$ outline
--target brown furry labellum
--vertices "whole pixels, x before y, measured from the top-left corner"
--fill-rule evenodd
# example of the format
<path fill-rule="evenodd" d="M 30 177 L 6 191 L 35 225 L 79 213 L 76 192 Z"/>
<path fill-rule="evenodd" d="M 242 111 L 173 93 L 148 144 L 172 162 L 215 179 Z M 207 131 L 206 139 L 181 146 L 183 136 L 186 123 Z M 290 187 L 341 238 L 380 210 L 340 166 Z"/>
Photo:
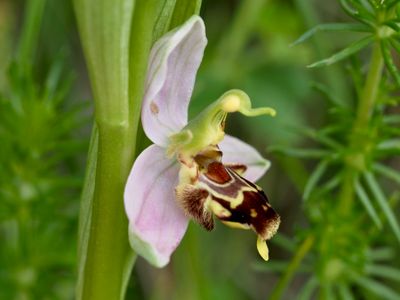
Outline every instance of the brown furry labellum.
<path fill-rule="evenodd" d="M 246 169 L 245 165 L 224 165 L 221 161 L 222 153 L 217 146 L 211 146 L 195 156 L 189 165 L 187 161 L 181 160 L 181 183 L 176 189 L 177 200 L 188 216 L 192 217 L 198 223 L 208 230 L 212 230 L 214 225 L 213 220 L 213 214 L 225 224 L 232 227 L 246 229 L 251 229 L 255 231 L 262 242 L 268 240 L 277 232 L 280 222 L 280 217 L 271 206 L 266 195 L 261 188 L 241 176 Z M 189 178 L 183 178 L 187 175 Z"/>

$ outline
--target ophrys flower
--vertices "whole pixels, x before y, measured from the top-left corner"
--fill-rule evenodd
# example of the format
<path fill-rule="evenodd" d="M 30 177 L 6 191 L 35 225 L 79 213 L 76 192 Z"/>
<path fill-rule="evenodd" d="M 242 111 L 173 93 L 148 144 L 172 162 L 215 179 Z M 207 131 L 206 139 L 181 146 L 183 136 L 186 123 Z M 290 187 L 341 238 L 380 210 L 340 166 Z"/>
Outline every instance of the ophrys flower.
<path fill-rule="evenodd" d="M 161 267 L 168 263 L 171 255 L 181 240 L 186 230 L 190 217 L 210 231 L 214 226 L 213 215 L 229 226 L 255 230 L 258 235 L 257 248 L 264 259 L 268 259 L 268 249 L 265 242 L 275 234 L 280 222 L 279 217 L 271 207 L 263 191 L 250 181 L 255 181 L 265 173 L 270 164 L 254 148 L 237 139 L 224 134 L 225 119 L 228 113 L 237 112 L 250 116 L 276 113 L 270 108 L 252 109 L 249 97 L 244 92 L 237 90 L 228 91 L 196 117 L 188 123 L 188 107 L 192 92 L 197 71 L 207 42 L 203 20 L 199 16 L 193 16 L 181 27 L 167 34 L 156 42 L 150 54 L 145 93 L 142 110 L 142 122 L 145 133 L 154 143 L 140 154 L 135 162 L 127 182 L 125 192 L 125 206 L 129 221 L 129 232 L 130 242 L 135 251 L 154 265 Z"/>

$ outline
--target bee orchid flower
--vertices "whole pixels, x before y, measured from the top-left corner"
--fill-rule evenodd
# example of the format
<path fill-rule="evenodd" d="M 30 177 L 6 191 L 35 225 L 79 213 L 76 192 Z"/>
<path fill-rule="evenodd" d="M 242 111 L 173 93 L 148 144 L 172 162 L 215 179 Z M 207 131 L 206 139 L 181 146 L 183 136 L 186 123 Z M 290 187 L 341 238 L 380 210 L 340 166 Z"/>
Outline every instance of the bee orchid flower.
<path fill-rule="evenodd" d="M 136 252 L 157 267 L 165 266 L 183 237 L 191 218 L 209 231 L 214 227 L 214 216 L 229 226 L 246 229 L 253 229 L 258 236 L 257 247 L 260 254 L 264 259 L 268 260 L 268 249 L 265 241 L 271 238 L 277 231 L 280 221 L 278 214 L 272 208 L 265 194 L 254 182 L 264 174 L 269 166 L 269 161 L 265 160 L 253 147 L 224 133 L 225 121 L 228 113 L 239 112 L 247 116 L 266 114 L 274 115 L 274 110 L 270 108 L 261 108 L 253 109 L 249 98 L 244 92 L 237 90 L 228 91 L 188 123 L 188 108 L 196 76 L 207 41 L 204 24 L 200 17 L 194 16 L 179 28 L 167 34 L 157 41 L 151 50 L 142 109 L 142 123 L 145 133 L 154 144 L 145 149 L 136 159 L 126 184 L 124 198 L 126 211 L 129 221 L 129 236 L 130 244 Z"/>

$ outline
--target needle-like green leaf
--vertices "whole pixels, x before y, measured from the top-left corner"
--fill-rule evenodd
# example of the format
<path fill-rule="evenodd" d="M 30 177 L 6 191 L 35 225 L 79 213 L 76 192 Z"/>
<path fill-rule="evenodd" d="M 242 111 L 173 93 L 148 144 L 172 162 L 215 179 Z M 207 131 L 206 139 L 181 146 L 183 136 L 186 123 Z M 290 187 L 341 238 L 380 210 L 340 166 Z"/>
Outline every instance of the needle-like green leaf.
<path fill-rule="evenodd" d="M 315 278 L 314 276 L 310 278 L 303 287 L 299 294 L 298 300 L 308 300 L 312 299 L 312 296 L 318 285 L 318 281 L 316 277 Z"/>
<path fill-rule="evenodd" d="M 338 287 L 338 292 L 341 300 L 353 300 L 354 298 L 349 286 L 345 284 L 340 284 Z"/>
<path fill-rule="evenodd" d="M 381 142 L 377 145 L 377 149 L 385 151 L 400 151 L 400 139 L 392 139 Z"/>
<path fill-rule="evenodd" d="M 368 258 L 374 261 L 387 261 L 392 259 L 395 257 L 396 253 L 392 248 L 386 247 L 382 247 L 380 248 L 370 249 L 367 253 Z"/>
<path fill-rule="evenodd" d="M 400 125 L 400 115 L 390 114 L 392 115 L 387 115 L 383 117 L 383 119 L 384 123 L 389 124 L 395 124 L 399 123 Z"/>
<path fill-rule="evenodd" d="M 373 293 L 379 297 L 381 299 L 393 300 L 397 300 L 400 299 L 400 294 L 399 294 L 381 283 L 366 277 L 356 276 L 354 276 L 353 279 L 359 286 Z"/>
<path fill-rule="evenodd" d="M 308 66 L 310 68 L 321 67 L 330 65 L 342 60 L 358 52 L 373 42 L 374 38 L 373 36 L 369 36 L 364 38 L 353 43 L 344 49 L 336 53 L 330 57 L 316 62 Z"/>
<path fill-rule="evenodd" d="M 375 276 L 392 280 L 400 282 L 400 270 L 391 266 L 381 265 L 377 264 L 373 264 L 371 265 L 367 265 L 365 270 L 367 274 L 371 276 Z"/>
<path fill-rule="evenodd" d="M 303 195 L 303 200 L 307 200 L 319 181 L 322 177 L 324 174 L 326 170 L 328 165 L 328 161 L 324 160 L 319 163 L 311 174 L 306 184 Z"/>
<path fill-rule="evenodd" d="M 370 27 L 364 24 L 354 23 L 330 23 L 328 24 L 321 24 L 314 27 L 306 32 L 290 45 L 292 47 L 301 43 L 307 40 L 317 33 L 323 31 L 347 31 L 366 32 L 370 32 L 372 31 Z"/>
<path fill-rule="evenodd" d="M 373 169 L 378 173 L 396 182 L 400 185 L 400 172 L 394 170 L 379 163 L 376 163 L 373 165 Z"/>
<path fill-rule="evenodd" d="M 385 64 L 388 70 L 394 79 L 398 87 L 400 87 L 400 73 L 394 61 L 390 49 L 391 51 L 390 43 L 386 40 L 382 40 L 381 43 L 381 49 Z"/>
<path fill-rule="evenodd" d="M 367 194 L 363 188 L 359 180 L 355 180 L 354 185 L 356 193 L 359 199 L 363 205 L 369 215 L 377 227 L 380 229 L 382 228 L 382 224 L 380 220 L 376 210 L 373 205 Z"/>
<path fill-rule="evenodd" d="M 399 242 L 400 242 L 400 227 L 396 219 L 395 215 L 393 211 L 389 205 L 387 200 L 373 174 L 369 172 L 365 172 L 364 177 L 370 188 L 378 204 L 381 208 L 384 214 L 388 221 L 390 226 Z"/>

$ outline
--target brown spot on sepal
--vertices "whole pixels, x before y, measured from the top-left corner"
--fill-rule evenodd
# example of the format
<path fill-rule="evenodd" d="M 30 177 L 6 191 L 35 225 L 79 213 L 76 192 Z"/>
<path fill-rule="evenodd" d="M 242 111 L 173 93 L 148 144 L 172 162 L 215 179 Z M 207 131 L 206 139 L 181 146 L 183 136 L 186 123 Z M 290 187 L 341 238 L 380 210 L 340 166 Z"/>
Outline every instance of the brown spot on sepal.
<path fill-rule="evenodd" d="M 209 193 L 205 190 L 197 188 L 195 186 L 186 184 L 179 186 L 175 189 L 176 197 L 178 203 L 183 209 L 188 216 L 192 218 L 203 227 L 210 232 L 214 227 L 214 225 L 212 213 L 205 209 L 204 204 L 208 197 L 209 197 Z"/>
<path fill-rule="evenodd" d="M 157 104 L 153 102 L 151 102 L 150 105 L 150 112 L 151 110 L 152 114 L 156 114 L 155 115 L 159 113 L 159 108 Z"/>

